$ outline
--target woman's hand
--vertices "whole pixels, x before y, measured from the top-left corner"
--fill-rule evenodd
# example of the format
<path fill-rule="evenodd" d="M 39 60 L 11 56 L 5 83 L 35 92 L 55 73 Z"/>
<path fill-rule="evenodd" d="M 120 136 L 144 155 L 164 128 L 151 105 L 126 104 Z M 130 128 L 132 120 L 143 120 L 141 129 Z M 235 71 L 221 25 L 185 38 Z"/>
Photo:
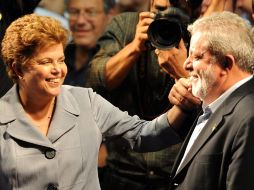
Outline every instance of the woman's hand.
<path fill-rule="evenodd" d="M 170 91 L 170 92 L 168 97 L 170 102 L 174 105 L 178 106 L 181 110 L 185 112 L 189 112 L 200 106 L 202 102 L 201 101 L 199 98 L 193 96 L 191 92 L 191 85 L 188 78 L 182 78 L 176 81 L 176 82 Z"/>

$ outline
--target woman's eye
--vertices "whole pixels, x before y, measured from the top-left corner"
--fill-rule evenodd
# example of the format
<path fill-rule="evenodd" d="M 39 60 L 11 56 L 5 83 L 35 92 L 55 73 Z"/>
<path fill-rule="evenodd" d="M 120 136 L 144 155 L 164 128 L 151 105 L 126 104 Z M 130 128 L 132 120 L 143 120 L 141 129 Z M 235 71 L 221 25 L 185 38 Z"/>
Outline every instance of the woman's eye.
<path fill-rule="evenodd" d="M 41 61 L 36 61 L 41 65 L 47 65 L 52 64 L 52 61 L 48 60 L 39 60 Z"/>
<path fill-rule="evenodd" d="M 61 60 L 57 62 L 60 64 L 65 64 L 65 60 Z"/>

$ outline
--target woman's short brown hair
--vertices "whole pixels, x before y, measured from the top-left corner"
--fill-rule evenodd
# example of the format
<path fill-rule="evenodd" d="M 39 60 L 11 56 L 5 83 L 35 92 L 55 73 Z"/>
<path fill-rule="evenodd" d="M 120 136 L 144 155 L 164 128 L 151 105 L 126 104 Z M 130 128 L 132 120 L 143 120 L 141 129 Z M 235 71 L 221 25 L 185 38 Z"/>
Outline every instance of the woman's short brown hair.
<path fill-rule="evenodd" d="M 60 22 L 52 18 L 45 16 L 39 16 L 35 14 L 30 14 L 22 17 L 13 22 L 7 29 L 2 42 L 2 47 L 1 51 L 3 60 L 7 67 L 7 71 L 10 78 L 15 82 L 17 82 L 18 77 L 13 68 L 13 64 L 16 64 L 16 69 L 21 69 L 25 67 L 27 62 L 32 59 L 41 48 L 49 47 L 54 44 L 62 43 L 65 48 L 68 41 L 69 32 L 62 26 Z"/>

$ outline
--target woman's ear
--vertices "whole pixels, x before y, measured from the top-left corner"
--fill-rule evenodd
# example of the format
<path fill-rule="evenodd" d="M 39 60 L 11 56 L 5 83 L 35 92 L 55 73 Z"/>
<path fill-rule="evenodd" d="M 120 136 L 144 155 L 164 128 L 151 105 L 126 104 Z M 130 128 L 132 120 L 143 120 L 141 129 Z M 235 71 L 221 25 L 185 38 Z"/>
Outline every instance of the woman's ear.
<path fill-rule="evenodd" d="M 23 73 L 20 67 L 18 67 L 16 63 L 12 63 L 12 69 L 16 75 L 17 75 L 19 79 L 22 79 L 23 77 Z"/>

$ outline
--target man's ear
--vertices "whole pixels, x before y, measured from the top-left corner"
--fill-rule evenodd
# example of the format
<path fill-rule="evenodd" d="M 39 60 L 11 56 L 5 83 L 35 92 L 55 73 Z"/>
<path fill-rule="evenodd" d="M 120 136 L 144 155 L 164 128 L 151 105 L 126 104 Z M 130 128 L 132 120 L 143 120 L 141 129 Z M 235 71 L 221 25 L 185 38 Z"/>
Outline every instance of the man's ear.
<path fill-rule="evenodd" d="M 231 69 L 233 65 L 235 62 L 235 61 L 234 57 L 230 55 L 226 55 L 224 60 L 222 64 L 223 69 Z"/>

